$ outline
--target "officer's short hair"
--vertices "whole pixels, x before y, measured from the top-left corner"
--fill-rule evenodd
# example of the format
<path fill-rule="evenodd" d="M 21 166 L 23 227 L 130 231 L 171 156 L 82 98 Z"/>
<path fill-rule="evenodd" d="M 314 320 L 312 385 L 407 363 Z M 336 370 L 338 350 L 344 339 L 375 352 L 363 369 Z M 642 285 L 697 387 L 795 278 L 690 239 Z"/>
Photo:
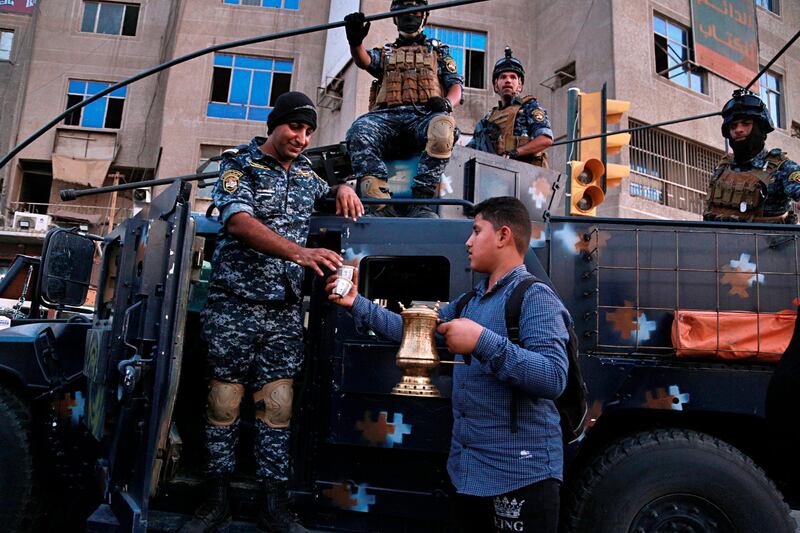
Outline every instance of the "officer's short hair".
<path fill-rule="evenodd" d="M 531 221 L 528 211 L 522 202 L 518 198 L 505 196 L 490 198 L 475 205 L 472 212 L 473 217 L 481 215 L 483 219 L 489 221 L 495 230 L 499 230 L 502 226 L 507 226 L 511 229 L 517 250 L 524 255 L 530 244 L 531 234 Z"/>

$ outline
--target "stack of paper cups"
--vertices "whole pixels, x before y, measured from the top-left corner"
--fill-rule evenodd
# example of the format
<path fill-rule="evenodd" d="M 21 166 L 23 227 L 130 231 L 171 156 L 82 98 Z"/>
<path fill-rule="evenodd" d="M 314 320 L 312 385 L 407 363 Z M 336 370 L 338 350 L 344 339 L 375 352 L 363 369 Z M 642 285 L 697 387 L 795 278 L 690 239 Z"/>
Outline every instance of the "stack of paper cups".
<path fill-rule="evenodd" d="M 352 288 L 353 284 L 352 280 L 354 272 L 354 267 L 349 265 L 342 265 L 337 270 L 337 275 L 336 284 L 333 289 L 333 293 L 343 297 L 347 295 Z"/>

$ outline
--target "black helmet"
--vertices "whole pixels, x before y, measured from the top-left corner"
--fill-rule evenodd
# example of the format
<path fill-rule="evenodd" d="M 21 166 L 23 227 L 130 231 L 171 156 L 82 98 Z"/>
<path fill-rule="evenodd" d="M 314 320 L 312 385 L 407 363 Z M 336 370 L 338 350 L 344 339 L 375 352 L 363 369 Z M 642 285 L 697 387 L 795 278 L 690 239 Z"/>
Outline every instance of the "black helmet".
<path fill-rule="evenodd" d="M 733 93 L 733 97 L 724 105 L 722 112 L 723 122 L 721 128 L 722 135 L 726 138 L 730 138 L 730 126 L 733 121 L 742 117 L 748 117 L 759 122 L 761 133 L 765 135 L 775 130 L 767 108 L 763 101 L 751 91 L 744 89 L 738 89 Z"/>
<path fill-rule="evenodd" d="M 518 59 L 514 58 L 510 47 L 505 47 L 505 55 L 503 58 L 496 62 L 493 72 L 492 82 L 495 83 L 500 74 L 504 72 L 515 72 L 524 84 L 525 71 L 523 65 Z"/>
<path fill-rule="evenodd" d="M 405 7 L 409 7 L 411 6 L 406 6 L 403 4 L 408 4 L 413 1 L 415 5 L 423 5 L 428 6 L 428 0 L 392 0 L 390 8 L 390 12 L 391 11 L 399 10 Z"/>

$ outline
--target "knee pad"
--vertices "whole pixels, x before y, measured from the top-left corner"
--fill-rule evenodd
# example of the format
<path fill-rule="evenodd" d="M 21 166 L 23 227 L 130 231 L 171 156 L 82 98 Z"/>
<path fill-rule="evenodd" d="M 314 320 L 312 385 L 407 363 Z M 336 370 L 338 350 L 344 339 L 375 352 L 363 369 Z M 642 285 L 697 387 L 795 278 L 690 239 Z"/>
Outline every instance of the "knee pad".
<path fill-rule="evenodd" d="M 216 426 L 229 426 L 236 422 L 239 416 L 240 406 L 241 400 L 244 394 L 244 385 L 225 382 L 213 379 L 209 384 L 209 394 L 207 400 L 206 418 L 209 423 Z"/>
<path fill-rule="evenodd" d="M 447 159 L 451 156 L 453 148 L 455 133 L 455 120 L 452 116 L 446 115 L 440 115 L 433 118 L 428 126 L 427 137 L 427 142 L 425 150 L 430 157 L 438 159 Z"/>
<path fill-rule="evenodd" d="M 388 181 L 372 176 L 364 176 L 361 180 L 361 189 L 362 197 L 367 198 L 387 199 L 392 197 L 389 191 Z"/>
<path fill-rule="evenodd" d="M 293 387 L 293 379 L 280 379 L 266 384 L 252 396 L 256 405 L 256 418 L 259 419 L 269 427 L 283 429 L 288 428 L 292 413 Z M 259 402 L 263 402 L 263 406 L 259 405 Z"/>

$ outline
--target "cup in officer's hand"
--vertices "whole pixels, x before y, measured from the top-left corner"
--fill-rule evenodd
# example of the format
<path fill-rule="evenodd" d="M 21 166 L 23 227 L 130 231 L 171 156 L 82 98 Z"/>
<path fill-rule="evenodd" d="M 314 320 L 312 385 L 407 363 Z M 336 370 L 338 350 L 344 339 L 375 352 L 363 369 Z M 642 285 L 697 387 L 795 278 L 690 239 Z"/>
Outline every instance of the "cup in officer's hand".
<path fill-rule="evenodd" d="M 329 299 L 337 304 L 347 308 L 351 307 L 357 295 L 358 281 L 358 269 L 349 265 L 342 265 L 337 271 L 337 273 L 327 277 L 326 290 L 329 294 Z"/>

